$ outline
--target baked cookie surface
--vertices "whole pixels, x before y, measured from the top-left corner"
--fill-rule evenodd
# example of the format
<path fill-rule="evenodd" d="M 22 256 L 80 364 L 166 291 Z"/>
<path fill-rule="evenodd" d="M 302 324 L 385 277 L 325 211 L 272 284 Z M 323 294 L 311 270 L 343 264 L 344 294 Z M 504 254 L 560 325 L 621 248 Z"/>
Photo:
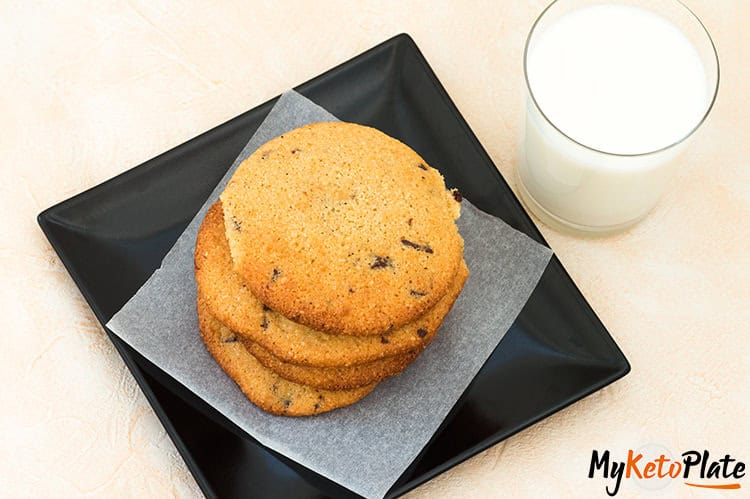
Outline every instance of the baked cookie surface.
<path fill-rule="evenodd" d="M 211 315 L 204 301 L 199 296 L 197 306 L 201 337 L 207 349 L 221 367 L 237 384 L 246 396 L 256 405 L 265 411 L 280 415 L 293 416 L 305 416 L 319 414 L 354 403 L 364 397 L 374 388 L 375 384 L 349 390 L 333 391 L 318 389 L 288 381 L 265 367 L 250 353 L 230 330 Z"/>
<path fill-rule="evenodd" d="M 325 367 L 303 366 L 282 361 L 258 344 L 241 336 L 237 335 L 247 350 L 264 366 L 284 378 L 294 382 L 318 388 L 333 390 L 341 390 L 355 388 L 379 382 L 404 370 L 419 354 L 417 350 L 404 354 L 388 357 L 362 364 L 357 364 L 346 367 Z"/>
<path fill-rule="evenodd" d="M 212 315 L 235 332 L 256 343 L 283 362 L 318 367 L 345 367 L 421 350 L 433 337 L 463 287 L 468 271 L 462 262 L 447 291 L 433 307 L 417 320 L 377 336 L 354 336 L 327 334 L 294 322 L 266 307 L 256 298 L 240 276 L 233 271 L 228 245 L 224 233 L 224 219 L 221 200 L 216 202 L 208 211 L 198 234 L 195 253 L 195 272 L 199 296 L 204 300 Z"/>
<path fill-rule="evenodd" d="M 455 224 L 460 205 L 445 187 L 442 176 L 409 147 L 373 128 L 347 123 L 317 123 L 292 130 L 264 144 L 238 168 L 221 196 L 224 213 L 225 228 L 234 268 L 255 296 L 281 315 L 319 331 L 353 335 L 379 335 L 416 319 L 439 301 L 453 281 L 462 258 L 463 242 Z"/>

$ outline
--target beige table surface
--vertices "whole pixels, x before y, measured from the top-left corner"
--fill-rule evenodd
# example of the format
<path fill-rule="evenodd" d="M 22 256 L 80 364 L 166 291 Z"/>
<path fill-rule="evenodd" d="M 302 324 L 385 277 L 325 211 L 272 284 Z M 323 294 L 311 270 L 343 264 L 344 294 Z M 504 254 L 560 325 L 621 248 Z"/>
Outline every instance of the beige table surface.
<path fill-rule="evenodd" d="M 444 2 L 174 2 L 17 2 L 0 0 L 0 318 L 0 497 L 69 497 L 74 496 L 195 497 L 200 491 L 126 368 L 38 227 L 34 217 L 45 208 L 97 184 L 240 113 L 398 33 L 410 32 L 506 179 L 513 181 L 522 84 L 520 61 L 525 34 L 546 1 Z M 715 37 L 722 63 L 721 90 L 713 115 L 693 143 L 672 186 L 655 212 L 638 226 L 622 234 L 592 241 L 561 235 L 541 225 L 545 237 L 633 364 L 628 377 L 475 457 L 416 490 L 411 497 L 604 496 L 604 481 L 586 478 L 592 449 L 611 449 L 615 454 L 650 443 L 664 446 L 674 453 L 705 448 L 716 454 L 730 453 L 750 464 L 750 166 L 750 1 L 688 0 Z M 670 495 L 720 496 L 720 492 L 702 491 L 673 482 L 665 492 Z M 654 495 L 628 482 L 619 496 Z M 724 491 L 724 497 L 748 496 L 750 480 L 745 477 L 741 491 Z"/>

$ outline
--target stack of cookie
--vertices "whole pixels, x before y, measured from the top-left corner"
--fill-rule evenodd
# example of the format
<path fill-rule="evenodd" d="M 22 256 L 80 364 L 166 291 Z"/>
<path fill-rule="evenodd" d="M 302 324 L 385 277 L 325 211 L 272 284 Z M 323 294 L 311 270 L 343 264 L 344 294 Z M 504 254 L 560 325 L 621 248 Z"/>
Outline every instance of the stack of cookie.
<path fill-rule="evenodd" d="M 367 395 L 379 382 L 404 370 L 434 338 L 441 324 L 459 294 L 469 273 L 463 258 L 463 242 L 455 224 L 460 208 L 460 196 L 446 189 L 441 175 L 406 145 L 374 129 L 347 123 L 318 123 L 293 130 L 266 143 L 240 165 L 218 201 L 209 209 L 199 232 L 195 252 L 195 271 L 198 288 L 198 312 L 201 334 L 208 350 L 254 404 L 269 412 L 291 416 L 312 415 L 348 405 Z"/>

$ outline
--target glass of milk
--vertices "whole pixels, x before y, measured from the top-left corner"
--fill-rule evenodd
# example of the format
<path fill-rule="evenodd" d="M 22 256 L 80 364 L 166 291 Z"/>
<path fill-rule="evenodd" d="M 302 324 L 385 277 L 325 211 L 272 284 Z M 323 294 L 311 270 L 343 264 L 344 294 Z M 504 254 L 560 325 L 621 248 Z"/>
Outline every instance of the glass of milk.
<path fill-rule="evenodd" d="M 621 229 L 641 220 L 655 205 L 668 184 L 690 139 L 708 116 L 717 94 L 719 78 L 718 56 L 710 36 L 701 22 L 686 6 L 676 0 L 557 0 L 547 7 L 533 25 L 527 40 L 524 57 L 526 85 L 526 118 L 518 170 L 520 196 L 529 209 L 549 225 L 570 227 L 582 231 L 603 232 Z"/>

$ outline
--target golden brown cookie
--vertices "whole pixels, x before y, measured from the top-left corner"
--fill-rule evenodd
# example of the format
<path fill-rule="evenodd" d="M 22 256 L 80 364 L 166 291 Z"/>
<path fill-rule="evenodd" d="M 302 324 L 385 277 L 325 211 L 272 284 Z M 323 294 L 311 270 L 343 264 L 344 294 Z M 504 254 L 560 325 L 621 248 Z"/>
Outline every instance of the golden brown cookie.
<path fill-rule="evenodd" d="M 199 294 L 203 297 L 214 316 L 233 330 L 253 341 L 284 362 L 319 367 L 339 367 L 360 364 L 421 349 L 434 335 L 463 287 L 468 271 L 463 262 L 448 291 L 426 314 L 416 321 L 378 336 L 350 336 L 326 334 L 296 323 L 265 307 L 232 269 L 229 250 L 223 229 L 224 221 L 221 202 L 217 201 L 208 211 L 198 234 L 195 253 L 195 272 Z"/>
<path fill-rule="evenodd" d="M 265 367 L 251 355 L 233 333 L 211 316 L 205 303 L 199 296 L 197 306 L 200 332 L 207 349 L 221 367 L 237 384 L 244 393 L 252 402 L 265 411 L 280 415 L 293 416 L 304 416 L 318 414 L 351 404 L 361 399 L 374 388 L 375 384 L 349 390 L 336 391 L 322 390 L 299 384 L 284 379 Z"/>
<path fill-rule="evenodd" d="M 291 131 L 266 143 L 240 165 L 221 196 L 226 224 L 226 233 L 235 269 L 258 299 L 284 316 L 319 331 L 353 335 L 376 335 L 414 321 L 442 298 L 453 281 L 462 258 L 463 243 L 454 221 L 459 212 L 459 204 L 445 187 L 442 176 L 409 147 L 373 128 L 342 122 L 312 124 Z"/>
<path fill-rule="evenodd" d="M 418 350 L 396 356 L 387 357 L 363 364 L 358 364 L 347 367 L 325 367 L 303 366 L 285 362 L 276 357 L 257 343 L 251 341 L 240 335 L 236 335 L 245 347 L 261 364 L 284 378 L 294 382 L 322 389 L 335 390 L 351 389 L 379 382 L 404 370 L 419 354 Z"/>

